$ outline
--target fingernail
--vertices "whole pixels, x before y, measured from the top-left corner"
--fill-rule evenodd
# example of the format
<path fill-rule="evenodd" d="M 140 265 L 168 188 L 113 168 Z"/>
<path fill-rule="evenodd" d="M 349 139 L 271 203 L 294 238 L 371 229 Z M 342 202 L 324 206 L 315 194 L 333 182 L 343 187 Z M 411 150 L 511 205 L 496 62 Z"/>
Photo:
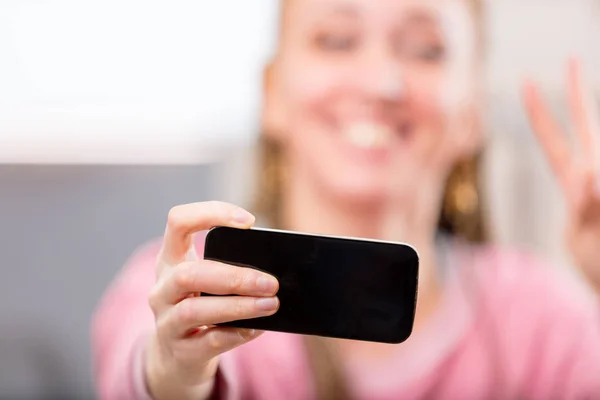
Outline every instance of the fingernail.
<path fill-rule="evenodd" d="M 262 276 L 257 279 L 257 286 L 258 290 L 264 293 L 273 293 L 275 290 L 277 283 L 274 278 L 266 277 Z"/>
<path fill-rule="evenodd" d="M 251 329 L 249 333 L 250 337 L 254 338 L 260 336 L 260 335 L 265 332 L 261 330 Z"/>
<path fill-rule="evenodd" d="M 279 302 L 277 298 L 273 297 L 269 298 L 262 298 L 257 300 L 256 303 L 258 309 L 262 311 L 272 311 L 277 309 L 278 305 Z"/>
<path fill-rule="evenodd" d="M 243 329 L 245 330 L 241 330 L 240 333 L 243 339 L 246 340 L 254 338 L 261 335 L 264 332 L 254 329 Z"/>
<path fill-rule="evenodd" d="M 243 341 L 247 341 L 255 338 L 259 336 L 260 332 L 254 329 L 240 329 L 237 331 L 239 336 Z"/>
<path fill-rule="evenodd" d="M 238 208 L 233 211 L 232 218 L 234 222 L 245 225 L 249 225 L 253 223 L 255 219 L 255 217 L 250 213 L 243 209 L 239 208 Z"/>
<path fill-rule="evenodd" d="M 245 340 L 247 340 L 254 337 L 256 334 L 256 330 L 254 329 L 241 329 L 239 332 L 240 336 Z"/>

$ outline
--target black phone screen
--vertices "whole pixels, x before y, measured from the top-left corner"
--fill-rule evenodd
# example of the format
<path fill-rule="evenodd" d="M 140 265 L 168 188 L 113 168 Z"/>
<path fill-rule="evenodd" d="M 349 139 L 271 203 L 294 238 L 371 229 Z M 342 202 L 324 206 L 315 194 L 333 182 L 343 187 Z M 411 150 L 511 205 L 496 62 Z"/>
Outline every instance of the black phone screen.
<path fill-rule="evenodd" d="M 275 315 L 220 324 L 226 326 L 387 343 L 401 343 L 411 335 L 414 320 L 418 278 L 418 255 L 412 247 L 401 244 L 258 229 L 245 230 L 221 227 L 210 230 L 206 237 L 204 258 L 234 265 L 254 268 L 269 273 L 278 279 L 280 287 L 277 295 L 280 301 L 280 308 Z"/>

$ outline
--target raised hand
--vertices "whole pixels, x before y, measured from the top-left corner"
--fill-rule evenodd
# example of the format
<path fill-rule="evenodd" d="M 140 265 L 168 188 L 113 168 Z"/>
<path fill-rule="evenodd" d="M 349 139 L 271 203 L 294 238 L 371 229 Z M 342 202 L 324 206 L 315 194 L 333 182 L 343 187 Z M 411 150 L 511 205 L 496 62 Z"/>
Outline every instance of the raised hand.
<path fill-rule="evenodd" d="M 541 97 L 539 89 L 535 83 L 528 81 L 523 85 L 523 100 L 533 130 L 562 189 L 567 206 L 568 218 L 566 233 L 566 240 L 575 262 L 596 289 L 600 291 L 600 150 L 598 123 L 595 107 L 587 93 L 582 80 L 580 64 L 577 60 L 571 60 L 568 66 L 568 101 L 572 126 L 568 132 L 572 132 L 573 139 L 561 128 Z"/>
<path fill-rule="evenodd" d="M 158 399 L 207 399 L 211 392 L 219 355 L 257 337 L 261 333 L 251 330 L 217 327 L 213 325 L 230 321 L 272 315 L 277 311 L 279 304 L 277 297 L 278 283 L 274 277 L 250 268 L 243 268 L 206 260 L 198 260 L 194 250 L 192 236 L 195 232 L 217 226 L 229 226 L 239 228 L 248 228 L 254 223 L 254 217 L 238 207 L 225 203 L 208 202 L 179 206 L 172 209 L 169 215 L 163 246 L 157 261 L 157 282 L 148 300 L 156 318 L 156 328 L 146 352 L 146 379 L 153 398 Z M 201 293 L 232 296 L 200 296 Z"/>

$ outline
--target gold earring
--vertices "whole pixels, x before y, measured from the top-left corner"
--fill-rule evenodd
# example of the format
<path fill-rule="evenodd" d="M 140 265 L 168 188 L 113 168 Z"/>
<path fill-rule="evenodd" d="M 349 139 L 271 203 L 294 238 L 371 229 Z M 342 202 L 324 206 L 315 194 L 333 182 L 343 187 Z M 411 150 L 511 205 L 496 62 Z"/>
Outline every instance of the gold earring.
<path fill-rule="evenodd" d="M 452 199 L 451 199 L 453 211 L 459 215 L 470 215 L 474 213 L 478 207 L 479 199 L 477 191 L 473 182 L 465 179 L 458 182 L 451 195 Z"/>
<path fill-rule="evenodd" d="M 448 185 L 449 189 L 445 201 L 444 208 L 446 216 L 456 228 L 461 231 L 469 228 L 465 226 L 471 220 L 470 216 L 474 215 L 477 211 L 479 206 L 479 196 L 476 185 L 476 178 L 471 165 L 466 163 L 457 167 L 450 177 Z"/>

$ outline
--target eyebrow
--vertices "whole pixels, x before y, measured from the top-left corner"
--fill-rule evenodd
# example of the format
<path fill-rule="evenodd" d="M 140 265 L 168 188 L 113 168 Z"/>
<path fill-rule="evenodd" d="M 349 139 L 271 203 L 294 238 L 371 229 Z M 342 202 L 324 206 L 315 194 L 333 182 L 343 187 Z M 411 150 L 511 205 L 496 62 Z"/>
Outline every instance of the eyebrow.
<path fill-rule="evenodd" d="M 426 25 L 439 23 L 439 17 L 435 11 L 426 9 L 411 10 L 403 19 L 403 23 L 420 24 Z M 361 15 L 360 7 L 355 4 L 342 2 L 337 4 L 323 7 L 323 11 L 330 15 L 336 15 L 344 17 L 355 18 Z"/>
<path fill-rule="evenodd" d="M 435 12 L 436 11 L 422 10 L 412 10 L 404 19 L 405 23 L 417 24 L 430 25 L 436 25 L 440 22 L 439 18 Z"/>
<path fill-rule="evenodd" d="M 424 7 L 411 10 L 405 15 L 401 19 L 399 22 L 417 27 L 421 26 L 426 27 L 434 27 L 440 24 L 440 20 L 438 12 Z M 336 4 L 323 5 L 322 9 L 322 13 L 315 13 L 321 15 L 313 15 L 314 19 L 312 20 L 319 20 L 326 16 L 337 16 L 344 18 L 354 19 L 360 17 L 362 13 L 360 5 L 344 2 L 340 2 Z"/>
<path fill-rule="evenodd" d="M 348 17 L 353 17 L 351 18 L 357 17 L 360 13 L 356 5 L 352 4 L 343 3 L 337 4 L 331 6 L 323 7 L 324 11 L 331 15 L 338 15 Z"/>

